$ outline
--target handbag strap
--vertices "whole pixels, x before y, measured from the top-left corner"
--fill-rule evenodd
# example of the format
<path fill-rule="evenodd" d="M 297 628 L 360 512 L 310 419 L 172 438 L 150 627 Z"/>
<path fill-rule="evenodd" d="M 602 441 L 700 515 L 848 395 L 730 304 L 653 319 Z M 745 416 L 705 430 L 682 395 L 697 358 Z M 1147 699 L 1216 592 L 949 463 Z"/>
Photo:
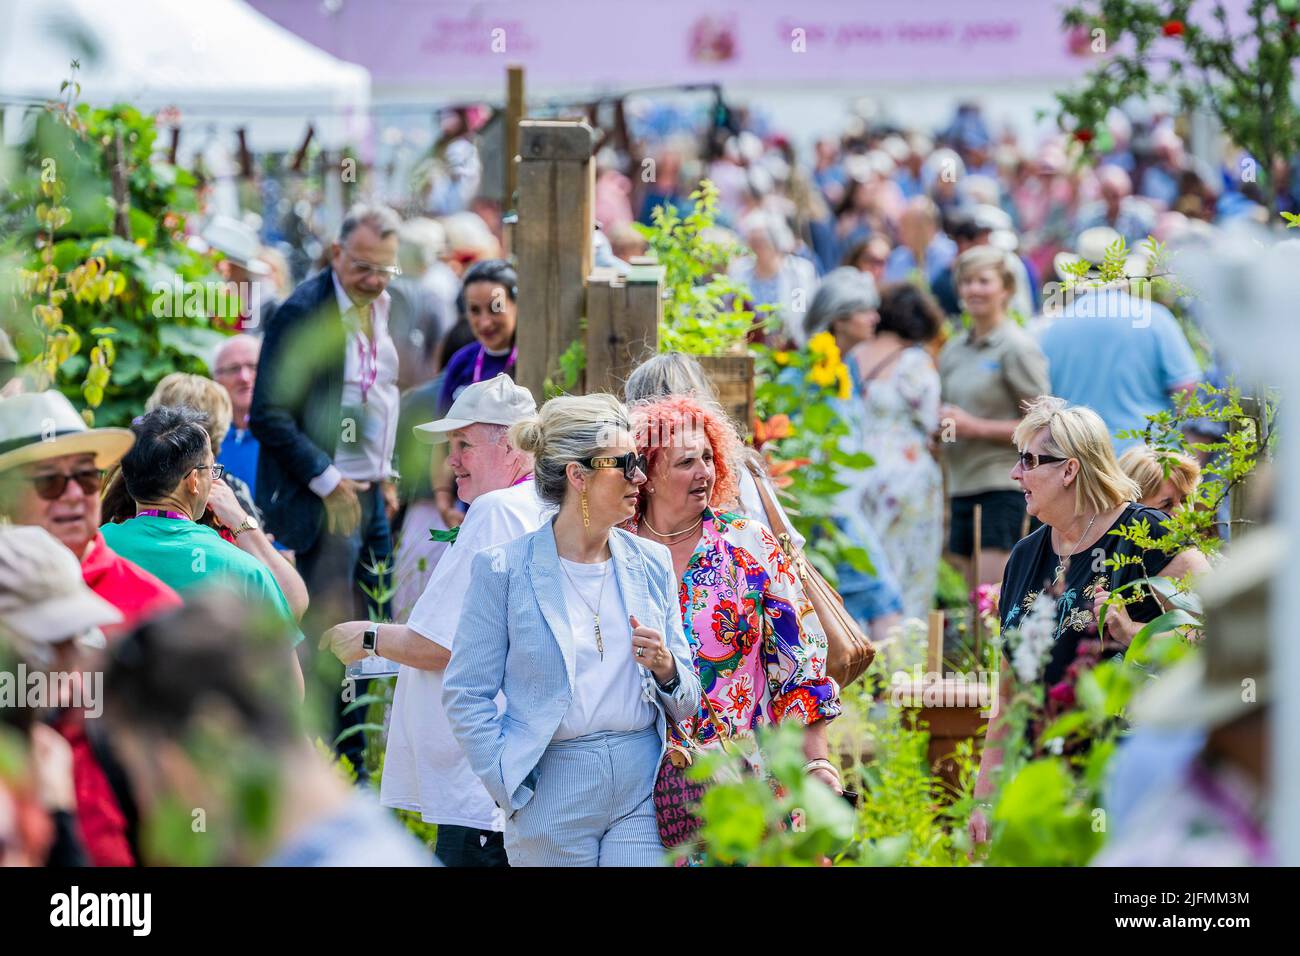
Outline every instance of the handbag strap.
<path fill-rule="evenodd" d="M 766 487 L 766 476 L 762 472 L 756 462 L 748 459 L 747 466 L 755 481 L 771 531 L 782 544 L 789 543 L 789 547 L 793 549 L 793 542 L 789 542 L 789 537 L 785 530 L 784 517 Z"/>

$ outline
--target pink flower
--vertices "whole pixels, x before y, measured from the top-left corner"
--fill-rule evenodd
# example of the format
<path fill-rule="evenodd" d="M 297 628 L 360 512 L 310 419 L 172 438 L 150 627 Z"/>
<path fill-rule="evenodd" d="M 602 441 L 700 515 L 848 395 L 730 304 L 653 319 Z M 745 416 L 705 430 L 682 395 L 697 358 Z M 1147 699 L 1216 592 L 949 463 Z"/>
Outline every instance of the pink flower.
<path fill-rule="evenodd" d="M 1072 706 L 1076 701 L 1074 686 L 1067 681 L 1063 681 L 1050 688 L 1048 694 L 1049 699 L 1065 706 Z"/>

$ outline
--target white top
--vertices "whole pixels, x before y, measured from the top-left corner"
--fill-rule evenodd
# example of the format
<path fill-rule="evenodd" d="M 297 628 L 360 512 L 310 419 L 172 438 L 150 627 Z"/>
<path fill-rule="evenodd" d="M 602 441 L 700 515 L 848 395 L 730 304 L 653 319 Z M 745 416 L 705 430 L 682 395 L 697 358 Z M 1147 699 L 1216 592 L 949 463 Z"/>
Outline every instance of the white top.
<path fill-rule="evenodd" d="M 642 730 L 656 722 L 655 706 L 645 699 L 640 671 L 633 653 L 631 627 L 611 561 L 594 564 L 575 563 L 561 558 L 564 600 L 573 634 L 575 657 L 575 684 L 571 702 L 552 740 L 565 740 L 599 732 L 626 732 Z M 597 605 L 604 578 L 603 600 L 599 604 L 601 633 L 604 649 L 603 660 L 597 646 L 591 608 Z"/>
<path fill-rule="evenodd" d="M 404 665 L 400 666 L 392 710 L 380 798 L 383 805 L 419 812 L 425 822 L 492 830 L 503 830 L 502 815 L 473 771 L 451 733 L 442 703 L 443 670 L 423 670 Z M 472 557 L 479 551 L 502 545 L 542 526 L 545 508 L 531 480 L 482 495 L 473 502 L 451 548 L 441 557 L 406 623 L 412 631 L 450 650 L 469 585 Z M 503 706 L 504 697 L 498 697 L 498 708 Z"/>
<path fill-rule="evenodd" d="M 377 298 L 370 309 L 373 341 L 361 331 L 360 315 L 335 274 L 331 273 L 341 317 L 347 328 L 342 399 L 343 408 L 362 409 L 362 418 L 351 425 L 344 419 L 339 443 L 335 450 L 333 464 L 309 482 L 309 487 L 322 498 L 332 492 L 341 478 L 373 482 L 391 478 L 395 472 L 392 464 L 400 406 L 400 390 L 398 386 L 398 352 L 388 332 L 390 297 L 386 290 Z M 363 403 L 363 374 L 365 385 Z"/>

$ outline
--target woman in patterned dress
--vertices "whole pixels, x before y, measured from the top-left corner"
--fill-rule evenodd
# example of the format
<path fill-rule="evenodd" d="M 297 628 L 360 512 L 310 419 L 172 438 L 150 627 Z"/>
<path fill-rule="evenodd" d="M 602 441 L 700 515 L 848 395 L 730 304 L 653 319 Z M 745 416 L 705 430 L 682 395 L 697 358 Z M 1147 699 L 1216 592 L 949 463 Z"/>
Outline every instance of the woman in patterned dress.
<path fill-rule="evenodd" d="M 642 490 L 636 533 L 669 548 L 680 583 L 679 595 L 685 631 L 707 703 L 702 700 L 698 713 L 669 728 L 669 748 L 681 753 L 720 745 L 720 739 L 749 736 L 757 727 L 793 720 L 805 726 L 806 771 L 840 792 L 839 773 L 828 758 L 825 724 L 840 712 L 837 685 L 826 673 L 827 640 L 790 562 L 769 530 L 760 523 L 724 510 L 736 501 L 740 440 L 720 408 L 693 398 L 674 396 L 633 407 L 637 449 L 648 456 L 648 479 Z"/>

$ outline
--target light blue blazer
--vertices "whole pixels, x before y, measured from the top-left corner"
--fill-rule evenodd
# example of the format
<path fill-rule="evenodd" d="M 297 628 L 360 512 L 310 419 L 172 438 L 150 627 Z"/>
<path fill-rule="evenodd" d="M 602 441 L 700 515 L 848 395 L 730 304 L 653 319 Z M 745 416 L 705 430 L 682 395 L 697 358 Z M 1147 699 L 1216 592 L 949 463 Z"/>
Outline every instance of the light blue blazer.
<path fill-rule="evenodd" d="M 443 701 L 450 727 L 476 775 L 508 818 L 529 801 L 536 787 L 538 763 L 571 703 L 575 667 L 574 637 L 569 622 L 552 522 L 501 547 L 482 550 L 473 559 L 469 594 L 463 608 L 443 684 Z M 678 721 L 695 714 L 700 704 L 701 687 L 683 630 L 678 600 L 678 585 L 668 548 L 615 528 L 609 538 L 615 576 L 627 609 L 641 624 L 659 630 L 676 661 L 680 684 L 672 694 L 662 693 L 649 670 L 640 666 L 644 696 L 656 706 L 661 755 L 666 746 L 668 717 Z M 499 715 L 495 698 L 504 691 L 507 706 Z"/>

